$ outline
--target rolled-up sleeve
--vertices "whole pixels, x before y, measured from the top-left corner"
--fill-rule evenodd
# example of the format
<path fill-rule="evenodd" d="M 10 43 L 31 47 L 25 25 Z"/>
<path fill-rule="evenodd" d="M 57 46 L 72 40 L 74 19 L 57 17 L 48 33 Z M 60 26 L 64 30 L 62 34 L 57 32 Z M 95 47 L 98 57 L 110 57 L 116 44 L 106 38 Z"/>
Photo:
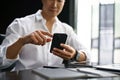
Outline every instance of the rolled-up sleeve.
<path fill-rule="evenodd" d="M 14 59 L 7 59 L 6 56 L 7 47 L 5 46 L 0 46 L 0 69 L 4 69 L 9 67 L 11 65 L 18 60 L 18 58 Z"/>
<path fill-rule="evenodd" d="M 19 39 L 20 36 L 19 31 L 16 30 L 18 30 L 22 31 L 19 29 L 19 25 L 20 26 L 16 20 L 9 26 L 8 27 L 6 31 L 6 36 L 1 45 L 0 46 L 0 68 L 6 68 L 13 64 L 15 62 L 19 59 L 19 55 L 16 59 L 10 59 L 6 58 L 6 54 L 8 46 L 12 45 L 17 39 Z"/>

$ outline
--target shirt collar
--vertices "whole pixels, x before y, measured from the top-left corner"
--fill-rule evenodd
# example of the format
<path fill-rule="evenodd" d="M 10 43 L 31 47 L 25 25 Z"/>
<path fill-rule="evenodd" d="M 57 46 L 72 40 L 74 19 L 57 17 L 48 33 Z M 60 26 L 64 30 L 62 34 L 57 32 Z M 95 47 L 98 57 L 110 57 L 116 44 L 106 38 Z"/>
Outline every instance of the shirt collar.
<path fill-rule="evenodd" d="M 39 21 L 43 20 L 46 21 L 43 17 L 41 13 L 42 11 L 43 10 L 38 10 L 35 15 L 36 16 L 36 20 Z M 58 24 L 59 20 L 56 16 L 55 21 L 56 24 L 57 22 Z"/>

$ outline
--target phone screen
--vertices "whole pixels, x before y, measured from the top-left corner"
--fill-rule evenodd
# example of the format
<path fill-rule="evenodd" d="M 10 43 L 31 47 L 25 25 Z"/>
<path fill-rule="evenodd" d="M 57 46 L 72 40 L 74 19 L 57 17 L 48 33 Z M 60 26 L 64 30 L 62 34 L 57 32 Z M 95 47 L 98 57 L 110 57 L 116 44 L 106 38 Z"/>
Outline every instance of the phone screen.
<path fill-rule="evenodd" d="M 64 49 L 59 45 L 62 43 L 66 44 L 65 43 L 67 38 L 67 34 L 63 33 L 56 33 L 53 35 L 53 39 L 52 40 L 50 52 L 52 52 L 53 48 L 55 48 Z"/>

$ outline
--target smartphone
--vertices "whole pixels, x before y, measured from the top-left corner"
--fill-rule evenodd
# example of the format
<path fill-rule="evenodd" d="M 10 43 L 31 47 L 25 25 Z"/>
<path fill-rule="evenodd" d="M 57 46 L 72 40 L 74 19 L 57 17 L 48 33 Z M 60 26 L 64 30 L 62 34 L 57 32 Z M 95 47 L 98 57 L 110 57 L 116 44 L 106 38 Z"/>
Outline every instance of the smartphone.
<path fill-rule="evenodd" d="M 67 38 L 67 34 L 63 33 L 55 33 L 53 36 L 52 42 L 51 45 L 50 52 L 52 52 L 53 48 L 56 48 L 63 49 L 60 45 L 61 43 L 65 44 Z"/>

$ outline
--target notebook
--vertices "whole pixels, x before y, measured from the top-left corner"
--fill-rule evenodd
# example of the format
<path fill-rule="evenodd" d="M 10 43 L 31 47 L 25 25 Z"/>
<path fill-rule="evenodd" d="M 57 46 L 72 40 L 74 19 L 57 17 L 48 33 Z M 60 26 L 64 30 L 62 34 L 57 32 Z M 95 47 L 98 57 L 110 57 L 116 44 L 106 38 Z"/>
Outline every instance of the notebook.
<path fill-rule="evenodd" d="M 106 70 L 113 71 L 120 72 L 120 64 L 111 64 L 107 65 L 103 65 L 93 66 L 97 69 Z"/>
<path fill-rule="evenodd" d="M 87 76 L 83 73 L 80 73 L 76 71 L 68 70 L 70 69 L 61 68 L 57 68 L 53 69 L 49 68 L 40 68 L 38 69 L 33 69 L 32 72 L 37 74 L 42 77 L 46 79 L 53 80 L 55 80 L 62 79 L 60 80 L 65 79 L 72 79 L 84 77 Z"/>

